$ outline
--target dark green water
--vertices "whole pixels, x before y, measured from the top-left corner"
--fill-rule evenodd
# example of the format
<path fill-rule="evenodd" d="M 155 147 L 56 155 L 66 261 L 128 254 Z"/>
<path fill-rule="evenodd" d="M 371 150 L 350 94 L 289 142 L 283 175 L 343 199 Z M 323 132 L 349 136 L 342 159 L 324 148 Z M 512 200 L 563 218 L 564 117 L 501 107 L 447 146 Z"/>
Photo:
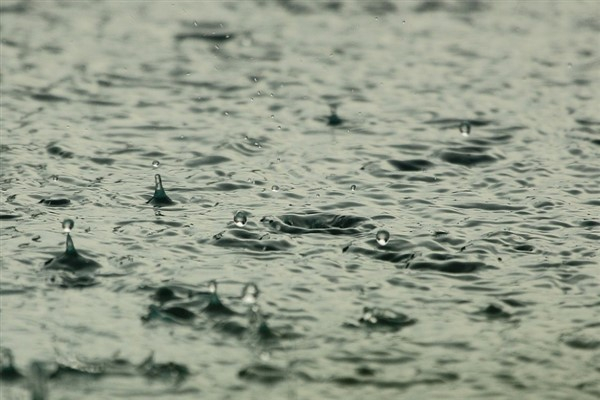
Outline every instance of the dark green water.
<path fill-rule="evenodd" d="M 1 194 L 0 335 L 2 351 L 1 399 L 400 399 L 595 399 L 600 397 L 600 3 L 593 1 L 375 1 L 99 2 L 6 0 L 0 3 L 1 67 Z M 60 223 L 68 217 L 74 220 L 69 249 Z M 156 173 L 165 188 L 154 195 Z"/>

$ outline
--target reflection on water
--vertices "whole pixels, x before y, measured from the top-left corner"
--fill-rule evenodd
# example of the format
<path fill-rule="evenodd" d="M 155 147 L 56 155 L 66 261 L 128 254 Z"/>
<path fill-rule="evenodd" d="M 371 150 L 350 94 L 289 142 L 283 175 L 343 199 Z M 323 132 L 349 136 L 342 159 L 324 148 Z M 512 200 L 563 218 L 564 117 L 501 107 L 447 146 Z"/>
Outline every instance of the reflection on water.
<path fill-rule="evenodd" d="M 9 0 L 1 3 L 2 117 L 0 152 L 1 337 L 0 397 L 5 398 L 341 398 L 598 398 L 600 288 L 598 269 L 600 160 L 598 5 L 593 2 L 370 1 L 120 2 L 48 2 Z"/>

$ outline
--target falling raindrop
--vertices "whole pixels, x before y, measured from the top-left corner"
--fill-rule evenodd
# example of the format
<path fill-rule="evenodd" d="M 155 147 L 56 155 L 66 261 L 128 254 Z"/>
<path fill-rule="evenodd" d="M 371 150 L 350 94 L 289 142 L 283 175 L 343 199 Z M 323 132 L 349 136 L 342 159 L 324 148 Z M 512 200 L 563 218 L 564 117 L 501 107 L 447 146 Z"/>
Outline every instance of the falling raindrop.
<path fill-rule="evenodd" d="M 216 294 L 217 290 L 217 282 L 214 280 L 213 280 L 209 282 L 209 292 L 212 294 Z"/>
<path fill-rule="evenodd" d="M 390 236 L 389 232 L 385 230 L 379 230 L 376 234 L 376 239 L 377 243 L 381 246 L 384 246 L 389 242 Z"/>
<path fill-rule="evenodd" d="M 233 220 L 236 226 L 241 227 L 245 226 L 247 222 L 247 214 L 243 211 L 238 211 L 234 216 Z"/>
<path fill-rule="evenodd" d="M 74 225 L 74 221 L 71 219 L 65 219 L 62 223 L 62 227 L 64 232 L 69 233 L 73 229 Z"/>
<path fill-rule="evenodd" d="M 158 160 L 154 160 L 152 163 L 152 165 L 154 168 L 158 168 L 160 164 L 160 163 Z"/>

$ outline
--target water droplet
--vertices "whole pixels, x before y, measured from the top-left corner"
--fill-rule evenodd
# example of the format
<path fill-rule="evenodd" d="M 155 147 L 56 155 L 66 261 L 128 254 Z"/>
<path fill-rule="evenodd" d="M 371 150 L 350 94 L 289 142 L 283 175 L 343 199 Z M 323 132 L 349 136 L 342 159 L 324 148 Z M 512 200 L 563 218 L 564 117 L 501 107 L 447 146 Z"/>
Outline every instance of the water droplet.
<path fill-rule="evenodd" d="M 275 185 L 273 185 L 271 189 L 274 192 L 278 192 L 280 190 L 279 186 Z"/>
<path fill-rule="evenodd" d="M 376 234 L 376 239 L 377 243 L 381 246 L 385 246 L 388 242 L 390 238 L 390 235 L 388 231 L 384 230 L 379 230 Z"/>
<path fill-rule="evenodd" d="M 243 211 L 238 211 L 234 216 L 233 220 L 236 226 L 241 227 L 245 226 L 247 222 L 247 214 Z"/>
<path fill-rule="evenodd" d="M 62 227 L 64 232 L 69 233 L 73 229 L 74 225 L 74 221 L 71 219 L 65 219 L 62 223 Z"/>
<path fill-rule="evenodd" d="M 154 214 L 156 215 L 154 216 L 161 216 L 163 215 L 161 211 L 159 210 L 155 210 Z"/>
<path fill-rule="evenodd" d="M 209 292 L 212 294 L 216 294 L 217 290 L 217 282 L 214 280 L 213 280 L 209 282 Z"/>
<path fill-rule="evenodd" d="M 155 168 L 157 168 L 160 164 L 161 163 L 157 160 L 155 160 L 152 162 L 152 166 Z"/>
<path fill-rule="evenodd" d="M 376 324 L 378 320 L 376 314 L 373 309 L 366 307 L 365 307 L 363 311 L 363 315 L 361 319 L 359 320 L 373 324 Z"/>
<path fill-rule="evenodd" d="M 195 27 L 198 27 L 198 25 L 197 21 L 194 21 L 193 24 Z"/>
<path fill-rule="evenodd" d="M 352 192 L 356 191 L 357 186 L 354 184 L 352 185 L 351 185 L 350 189 L 352 190 L 350 191 L 354 191 Z"/>
<path fill-rule="evenodd" d="M 229 112 L 225 111 L 223 114 L 226 116 L 229 116 Z"/>
<path fill-rule="evenodd" d="M 217 45 L 216 45 L 213 47 L 217 50 L 218 50 L 221 48 Z"/>
<path fill-rule="evenodd" d="M 469 136 L 471 128 L 470 124 L 468 121 L 464 121 L 460 123 L 459 129 L 463 136 Z"/>
<path fill-rule="evenodd" d="M 244 287 L 242 291 L 242 301 L 248 305 L 252 305 L 256 304 L 258 297 L 259 293 L 259 289 L 258 288 L 254 283 L 249 283 L 244 286 Z"/>

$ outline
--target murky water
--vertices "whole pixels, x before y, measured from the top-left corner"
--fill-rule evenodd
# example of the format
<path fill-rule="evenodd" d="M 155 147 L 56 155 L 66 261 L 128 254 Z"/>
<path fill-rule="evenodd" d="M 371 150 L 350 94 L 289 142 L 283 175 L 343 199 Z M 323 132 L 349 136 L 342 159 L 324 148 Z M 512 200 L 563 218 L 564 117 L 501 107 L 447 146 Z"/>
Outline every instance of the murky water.
<path fill-rule="evenodd" d="M 600 118 L 600 4 L 595 1 L 476 2 L 224 1 L 220 2 L 48 1 L 1 2 L 2 93 L 1 172 L 1 399 L 113 399 L 117 398 L 246 399 L 482 398 L 591 399 L 600 397 Z"/>

